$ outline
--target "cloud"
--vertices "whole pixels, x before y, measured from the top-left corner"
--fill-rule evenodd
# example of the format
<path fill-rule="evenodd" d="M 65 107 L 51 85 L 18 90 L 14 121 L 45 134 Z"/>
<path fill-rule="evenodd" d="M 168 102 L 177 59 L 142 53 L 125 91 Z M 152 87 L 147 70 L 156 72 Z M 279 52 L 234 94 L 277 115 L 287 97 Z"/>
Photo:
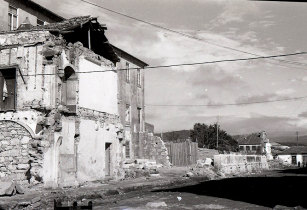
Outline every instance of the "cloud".
<path fill-rule="evenodd" d="M 269 94 L 257 95 L 250 96 L 244 97 L 238 97 L 240 98 L 236 99 L 236 103 L 250 103 L 264 101 L 269 101 L 275 99 L 276 99 L 277 95 L 276 94 L 268 93 Z"/>
<path fill-rule="evenodd" d="M 256 3 L 250 2 L 246 3 L 246 2 L 238 0 L 239 1 L 221 1 L 224 8 L 223 12 L 220 14 L 214 19 L 210 21 L 209 25 L 211 30 L 215 28 L 223 26 L 227 24 L 234 23 L 241 23 L 245 21 L 245 17 L 249 15 L 256 15 L 260 12 L 259 8 Z"/>
<path fill-rule="evenodd" d="M 301 113 L 297 116 L 301 118 L 306 118 L 307 120 L 307 111 Z"/>

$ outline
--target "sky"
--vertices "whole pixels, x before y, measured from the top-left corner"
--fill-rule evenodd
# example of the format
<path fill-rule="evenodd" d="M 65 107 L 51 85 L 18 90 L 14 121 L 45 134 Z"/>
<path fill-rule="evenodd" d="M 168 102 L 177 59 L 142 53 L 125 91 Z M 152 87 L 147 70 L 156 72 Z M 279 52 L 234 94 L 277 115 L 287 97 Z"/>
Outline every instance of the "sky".
<path fill-rule="evenodd" d="M 247 58 L 254 56 L 229 49 L 230 48 L 264 56 L 307 51 L 307 3 L 251 1 L 243 0 L 127 0 L 86 0 L 110 9 L 199 38 L 201 41 L 189 38 L 148 25 L 110 12 L 78 0 L 32 0 L 66 18 L 87 15 L 98 17 L 99 22 L 107 25 L 106 35 L 111 43 L 149 64 L 150 66 L 211 61 L 225 59 Z M 302 135 L 307 134 L 307 99 L 248 105 L 208 107 L 204 106 L 149 106 L 153 105 L 196 105 L 255 102 L 307 96 L 307 55 L 300 55 L 280 58 L 289 61 L 298 61 L 300 65 L 290 64 L 272 59 L 218 63 L 214 64 L 152 69 L 145 69 L 145 106 L 146 121 L 153 124 L 156 132 L 161 132 L 185 129 L 192 129 L 195 123 L 214 123 L 218 120 L 221 128 L 232 134 L 243 134 L 265 130 L 270 135 L 295 135 L 296 130 Z"/>

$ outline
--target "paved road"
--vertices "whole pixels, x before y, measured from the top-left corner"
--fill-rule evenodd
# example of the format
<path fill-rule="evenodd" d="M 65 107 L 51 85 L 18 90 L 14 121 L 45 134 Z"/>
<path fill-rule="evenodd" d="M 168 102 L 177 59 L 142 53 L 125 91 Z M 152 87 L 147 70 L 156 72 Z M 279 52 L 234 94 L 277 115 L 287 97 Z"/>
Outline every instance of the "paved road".
<path fill-rule="evenodd" d="M 123 196 L 111 204 L 97 204 L 94 209 L 109 209 L 116 210 L 123 209 L 130 210 L 134 209 L 138 210 L 145 209 L 229 209 L 271 209 L 278 205 L 283 206 L 294 207 L 299 206 L 307 208 L 307 169 L 291 169 L 293 170 L 275 171 L 267 172 L 261 175 L 245 177 L 240 177 L 225 179 L 202 182 L 196 185 L 167 189 L 151 192 L 139 192 Z"/>

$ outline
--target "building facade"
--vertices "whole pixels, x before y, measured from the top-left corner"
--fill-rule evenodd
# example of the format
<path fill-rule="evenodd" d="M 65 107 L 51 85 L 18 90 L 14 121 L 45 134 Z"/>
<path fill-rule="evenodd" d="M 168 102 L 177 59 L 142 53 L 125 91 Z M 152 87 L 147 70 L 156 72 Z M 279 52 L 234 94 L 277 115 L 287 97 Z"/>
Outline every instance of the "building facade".
<path fill-rule="evenodd" d="M 269 140 L 265 131 L 262 131 L 262 132 L 250 134 L 250 135 L 240 137 L 237 141 L 238 143 L 240 152 L 246 154 L 265 154 L 269 160 L 273 159 L 271 151 L 271 145 L 269 142 Z"/>
<path fill-rule="evenodd" d="M 281 152 L 277 154 L 278 159 L 282 161 L 284 165 L 292 165 L 302 167 L 306 167 L 307 165 L 307 146 L 294 146 Z"/>
<path fill-rule="evenodd" d="M 34 27 L 28 30 L 18 31 L 18 30 L 0 33 L 0 126 L 0 179 L 12 179 L 24 184 L 42 183 L 46 186 L 56 187 L 66 185 L 70 186 L 87 181 L 100 180 L 108 177 L 115 178 L 123 176 L 121 166 L 124 159 L 125 142 L 123 138 L 124 129 L 120 119 L 118 104 L 118 76 L 116 66 L 119 59 L 104 35 L 105 27 L 98 23 L 97 19 L 89 17 L 79 17 L 63 21 L 63 22 Z"/>
<path fill-rule="evenodd" d="M 39 25 L 44 25 L 50 23 L 58 22 L 64 20 L 62 17 L 41 6 L 30 0 L 0 0 L 0 31 L 14 30 L 18 28 L 26 19 L 34 26 Z"/>
<path fill-rule="evenodd" d="M 126 158 L 130 159 L 143 157 L 143 152 L 142 143 L 144 140 L 142 135 L 145 131 L 145 119 L 144 90 L 145 82 L 144 78 L 145 74 L 144 69 L 147 65 L 147 64 L 133 56 L 122 50 L 114 46 L 112 46 L 115 52 L 120 58 L 120 62 L 117 63 L 118 73 L 118 88 L 119 108 L 119 114 L 121 122 L 124 126 L 125 149 L 124 153 Z"/>

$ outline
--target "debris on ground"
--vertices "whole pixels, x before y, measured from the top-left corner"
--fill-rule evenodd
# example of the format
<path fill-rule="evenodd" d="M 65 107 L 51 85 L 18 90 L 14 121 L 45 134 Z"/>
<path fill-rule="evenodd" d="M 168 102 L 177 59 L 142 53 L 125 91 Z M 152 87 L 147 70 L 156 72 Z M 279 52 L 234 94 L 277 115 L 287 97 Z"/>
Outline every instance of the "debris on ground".
<path fill-rule="evenodd" d="M 283 169 L 288 168 L 291 166 L 289 165 L 284 164 L 281 160 L 275 159 L 271 160 L 268 160 L 269 169 Z"/>
<path fill-rule="evenodd" d="M 0 196 L 12 196 L 16 194 L 24 194 L 24 190 L 23 189 L 20 185 L 15 182 L 9 181 L 3 181 L 1 182 L 0 183 Z"/>
<path fill-rule="evenodd" d="M 155 160 L 141 159 L 137 159 L 135 160 L 128 160 L 123 164 L 123 168 L 125 172 L 124 180 L 125 179 L 133 178 L 146 177 L 155 177 L 159 176 L 159 172 L 158 169 L 164 166 L 161 164 L 157 164 Z"/>
<path fill-rule="evenodd" d="M 197 160 L 197 164 L 188 171 L 184 176 L 189 177 L 197 176 L 200 177 L 206 177 L 210 180 L 215 179 L 219 177 L 224 177 L 224 175 L 216 171 L 214 167 L 212 165 L 213 160 L 210 158 L 207 158 L 203 159 Z"/>
<path fill-rule="evenodd" d="M 167 204 L 164 202 L 150 202 L 146 204 L 146 207 L 150 208 L 154 208 L 167 207 Z"/>

